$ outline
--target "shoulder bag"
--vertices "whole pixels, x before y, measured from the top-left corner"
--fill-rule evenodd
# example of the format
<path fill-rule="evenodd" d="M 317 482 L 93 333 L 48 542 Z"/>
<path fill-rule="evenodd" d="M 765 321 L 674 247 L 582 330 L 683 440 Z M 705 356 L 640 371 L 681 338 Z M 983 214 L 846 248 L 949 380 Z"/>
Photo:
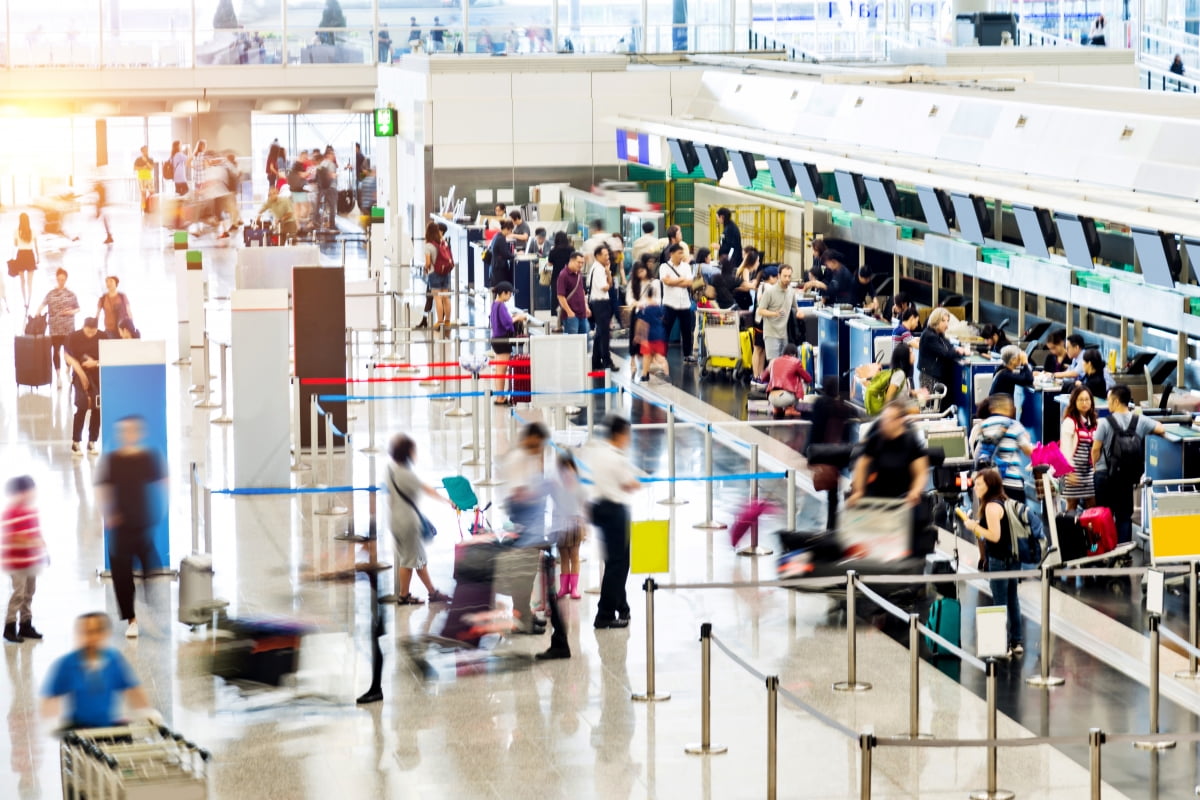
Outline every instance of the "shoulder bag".
<path fill-rule="evenodd" d="M 400 498 L 407 502 L 417 515 L 421 525 L 420 534 L 423 541 L 431 541 L 437 536 L 437 529 L 420 510 L 413 500 L 400 490 L 393 477 L 389 475 L 389 481 L 393 489 Z"/>

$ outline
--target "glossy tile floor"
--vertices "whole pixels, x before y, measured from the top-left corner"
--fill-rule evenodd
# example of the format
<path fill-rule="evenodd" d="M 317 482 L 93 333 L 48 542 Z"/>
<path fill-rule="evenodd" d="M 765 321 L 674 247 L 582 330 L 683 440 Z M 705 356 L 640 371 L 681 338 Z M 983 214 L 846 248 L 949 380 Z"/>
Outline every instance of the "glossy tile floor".
<path fill-rule="evenodd" d="M 829 685 L 845 677 L 845 609 L 829 597 L 756 587 L 665 590 L 656 594 L 657 689 L 672 699 L 649 705 L 632 702 L 629 694 L 646 689 L 645 613 L 639 575 L 629 579 L 634 623 L 625 631 L 593 631 L 594 594 L 566 603 L 573 659 L 536 665 L 527 657 L 548 643 L 528 636 L 501 643 L 494 658 L 435 654 L 435 679 L 424 681 L 400 654 L 398 638 L 441 628 L 440 608 L 388 608 L 384 703 L 360 709 L 352 700 L 369 682 L 368 583 L 314 580 L 354 559 L 354 546 L 334 538 L 348 528 L 366 529 L 371 501 L 356 494 L 350 516 L 318 516 L 321 497 L 213 498 L 216 589 L 234 615 L 273 614 L 306 620 L 319 632 L 306 638 L 296 688 L 246 695 L 207 675 L 208 639 L 175 622 L 176 585 L 156 578 L 137 594 L 143 635 L 135 642 L 119 641 L 169 725 L 214 752 L 210 790 L 221 800 L 396 797 L 516 797 L 533 791 L 545 798 L 762 797 L 766 794 L 766 692 L 761 680 L 718 651 L 713 656 L 713 740 L 730 746 L 729 754 L 705 758 L 684 755 L 683 747 L 699 738 L 699 625 L 708 620 L 721 640 L 761 675 L 779 675 L 783 687 L 852 731 L 898 734 L 907 726 L 907 651 L 892 626 L 864 613 L 858 629 L 859 672 L 875 688 L 861 695 L 833 693 Z M 0 401 L 0 443 L 5 477 L 20 470 L 36 476 L 52 564 L 40 582 L 33 609 L 45 642 L 4 647 L 7 680 L 0 680 L 0 704 L 7 708 L 8 736 L 0 739 L 0 797 L 60 797 L 57 746 L 49 725 L 36 718 L 35 696 L 52 661 L 71 648 L 71 620 L 83 609 L 116 609 L 111 589 L 96 576 L 103 546 L 91 483 L 95 463 L 68 455 L 71 402 L 67 390 L 19 391 L 7 380 Z M 1000 736 L 1083 734 L 1094 723 L 1115 731 L 1144 727 L 1145 693 L 1139 682 L 1087 655 L 1088 637 L 1121 644 L 1135 662 L 1140 634 L 1090 609 L 1079 599 L 1055 593 L 1055 611 L 1082 633 L 1069 643 L 1056 636 L 1055 669 L 1070 669 L 1068 686 L 1049 694 L 1024 688 L 1019 677 L 1037 670 L 1036 645 L 1022 663 L 1002 666 Z M 175 338 L 174 292 L 165 234 L 128 216 L 120 221 L 113 250 L 85 243 L 46 259 L 35 294 L 41 297 L 61 261 L 85 307 L 98 295 L 105 270 L 120 274 L 145 337 Z M 657 483 L 633 504 L 634 518 L 671 520 L 673 569 L 658 582 L 747 582 L 774 577 L 774 559 L 735 556 L 725 532 L 706 533 L 692 527 L 705 516 L 703 483 L 680 483 L 684 506 L 659 505 L 667 490 Z M 779 714 L 779 797 L 858 798 L 858 743 L 784 703 Z M 187 464 L 196 461 L 212 487 L 229 486 L 230 429 L 208 423 L 213 411 L 193 409 L 188 371 L 171 367 L 172 559 L 190 548 Z M 984 752 L 978 749 L 877 751 L 872 797 L 959 798 L 985 785 Z M 463 466 L 475 419 L 445 416 L 450 402 L 395 400 L 378 402 L 378 435 L 402 429 L 417 438 L 419 466 L 429 482 L 460 472 L 477 481 L 482 469 Z M 1000 785 L 1025 798 L 1087 797 L 1086 751 L 1039 746 L 1000 752 Z M 954 665 L 922 669 L 921 728 L 941 738 L 980 738 L 985 725 L 980 681 Z M 1149 756 L 1113 752 L 1115 785 L 1105 787 L 1104 797 L 1186 797 L 1194 781 L 1195 747 L 1182 747 L 1153 764 Z M 707 398 L 738 415 L 739 394 L 727 386 L 701 384 L 676 364 L 676 385 L 653 382 L 643 395 L 677 406 L 683 418 L 729 421 Z M 362 451 L 367 427 L 363 406 L 354 406 L 352 455 L 337 458 L 338 479 L 362 486 L 376 481 L 383 464 Z M 797 430 L 738 428 L 737 436 L 759 445 L 762 469 L 802 465 L 792 448 Z M 431 570 L 439 587 L 449 589 L 456 520 L 439 508 L 428 509 L 442 532 L 431 549 Z M 693 426 L 678 426 L 677 474 L 702 474 L 702 438 Z M 638 431 L 635 459 L 652 474 L 665 474 L 663 430 Z M 719 483 L 715 489 L 714 516 L 728 522 L 748 492 L 745 483 Z M 232 283 L 232 253 L 206 242 L 215 296 Z M 612 402 L 639 422 L 662 421 L 662 410 L 624 393 Z M 732 443 L 715 448 L 718 472 L 747 470 L 747 448 Z M 496 456 L 508 450 L 516 424 L 507 410 L 492 409 Z M 1182 697 L 1164 708 L 1164 725 L 1191 730 L 1196 710 Z M 586 547 L 585 582 L 596 586 L 599 559 L 593 544 Z M 801 516 L 820 520 L 822 503 L 801 494 Z M 783 505 L 783 482 L 765 480 L 761 491 Z M 0 349 L 0 375 L 12 376 L 11 348 Z M 12 336 L 17 317 L 0 314 L 0 337 Z M 1036 612 L 1037 588 L 1030 585 L 1026 613 Z M 778 515 L 763 522 L 764 532 L 783 524 Z M 1028 619 L 1026 642 L 1036 642 L 1036 626 Z M 351 263 L 361 268 L 361 255 L 351 246 Z M 20 291 L 8 285 L 10 307 Z"/>

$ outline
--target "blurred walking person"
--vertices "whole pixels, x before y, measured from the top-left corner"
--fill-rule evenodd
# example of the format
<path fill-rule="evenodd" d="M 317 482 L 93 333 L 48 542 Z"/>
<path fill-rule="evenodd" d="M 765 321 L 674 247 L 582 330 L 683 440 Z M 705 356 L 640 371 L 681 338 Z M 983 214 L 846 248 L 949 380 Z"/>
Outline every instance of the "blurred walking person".
<path fill-rule="evenodd" d="M 100 612 L 89 612 L 78 617 L 76 624 L 78 649 L 62 657 L 52 665 L 43 690 L 42 715 L 47 718 L 60 716 L 62 698 L 67 698 L 68 706 L 62 715 L 66 728 L 99 728 L 119 725 L 122 721 L 119 715 L 121 700 L 132 710 L 149 710 L 149 700 L 134 671 L 124 657 L 109 645 L 111 622 L 107 614 Z"/>
<path fill-rule="evenodd" d="M 149 155 L 147 146 L 141 146 L 140 154 L 134 163 L 134 169 L 138 182 L 141 201 L 141 209 L 144 215 L 149 212 L 149 201 L 154 189 L 153 183 L 155 162 Z"/>
<path fill-rule="evenodd" d="M 51 340 L 52 361 L 56 377 L 56 388 L 61 388 L 62 382 L 60 367 L 65 366 L 70 372 L 70 366 L 61 362 L 60 357 L 65 347 L 68 338 L 75 329 L 73 320 L 80 309 L 77 297 L 72 291 L 66 288 L 68 272 L 60 267 L 56 272 L 56 288 L 49 292 L 33 316 L 39 316 L 47 310 L 49 314 L 48 325 Z"/>
<path fill-rule="evenodd" d="M 604 544 L 604 570 L 594 627 L 598 629 L 627 627 L 630 619 L 626 588 L 630 567 L 630 513 L 628 504 L 632 494 L 640 488 L 639 473 L 630 461 L 628 453 L 632 440 L 632 430 L 629 420 L 613 414 L 607 421 L 607 439 L 589 447 L 585 460 L 594 480 L 595 499 L 592 505 L 592 521 L 599 528 Z"/>
<path fill-rule="evenodd" d="M 48 561 L 45 543 L 41 534 L 36 503 L 36 486 L 30 475 L 20 475 L 9 480 L 6 487 L 8 504 L 3 513 L 2 527 L 0 531 L 0 566 L 10 577 L 13 589 L 7 608 L 3 637 L 6 642 L 21 643 L 26 639 L 39 640 L 44 637 L 33 627 L 31 608 L 37 577 Z"/>
<path fill-rule="evenodd" d="M 64 351 L 67 363 L 72 372 L 72 386 L 76 410 L 73 419 L 71 452 L 74 457 L 83 456 L 82 437 L 84 423 L 90 414 L 88 443 L 87 448 L 89 454 L 96 455 L 100 429 L 99 388 L 100 379 L 99 344 L 100 338 L 96 317 L 87 317 L 83 322 L 82 328 L 67 337 Z"/>
<path fill-rule="evenodd" d="M 9 276 L 19 278 L 23 302 L 26 314 L 29 308 L 34 276 L 40 259 L 35 235 L 32 229 L 29 217 L 27 213 L 22 212 L 19 216 L 17 230 L 14 237 L 15 256 L 9 263 Z"/>

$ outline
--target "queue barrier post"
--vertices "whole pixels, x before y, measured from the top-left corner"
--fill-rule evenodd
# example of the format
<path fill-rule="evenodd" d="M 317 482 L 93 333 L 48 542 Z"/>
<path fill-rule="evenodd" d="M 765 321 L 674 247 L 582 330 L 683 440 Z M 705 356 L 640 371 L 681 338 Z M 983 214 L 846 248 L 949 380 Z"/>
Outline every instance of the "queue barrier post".
<path fill-rule="evenodd" d="M 709 478 L 705 486 L 705 496 L 706 512 L 704 521 L 695 525 L 695 528 L 705 530 L 717 530 L 726 528 L 726 524 L 713 520 L 713 503 L 714 491 L 712 478 L 714 473 L 713 460 L 713 425 L 709 422 L 705 427 L 704 449 L 705 469 L 705 476 Z"/>
<path fill-rule="evenodd" d="M 1051 646 L 1050 637 L 1051 615 L 1050 611 L 1052 568 L 1043 565 L 1041 579 L 1041 600 L 1040 665 L 1039 674 L 1025 679 L 1028 685 L 1039 688 L 1048 688 L 1061 685 L 1065 682 L 1065 678 L 1050 675 Z"/>
<path fill-rule="evenodd" d="M 334 434 L 332 415 L 326 411 L 325 416 L 325 437 L 326 445 L 325 452 L 326 472 L 328 481 L 327 486 L 332 487 L 337 485 L 335 476 L 334 453 L 334 446 L 333 442 Z M 326 516 L 340 516 L 348 513 L 348 508 L 335 503 L 333 494 L 325 494 L 325 504 L 313 512 L 315 515 Z M 317 402 L 317 395 L 313 394 L 314 408 Z M 313 444 L 317 448 L 317 442 L 314 437 Z"/>
<path fill-rule="evenodd" d="M 292 392 L 292 464 L 289 471 L 295 472 L 306 471 L 312 468 L 302 460 L 301 443 L 302 438 L 301 429 L 302 406 L 301 379 L 297 376 L 291 376 Z M 315 431 L 315 423 L 310 430 Z"/>
<path fill-rule="evenodd" d="M 909 614 L 909 651 L 910 655 L 909 706 L 909 723 L 907 737 L 912 740 L 933 738 L 929 733 L 920 733 L 920 684 L 919 680 L 921 659 L 920 654 L 920 622 L 918 613 Z"/>
<path fill-rule="evenodd" d="M 203 510 L 204 553 L 212 554 L 213 532 L 214 527 L 212 513 L 212 491 L 207 485 L 203 489 Z"/>
<path fill-rule="evenodd" d="M 997 748 L 995 744 L 991 744 L 986 747 L 987 759 L 987 789 L 974 791 L 969 796 L 970 800 L 1012 800 L 1015 796 L 1012 791 L 997 789 Z M 986 662 L 987 731 L 986 739 L 993 742 L 997 737 L 996 663 L 994 658 L 988 658 Z"/>
<path fill-rule="evenodd" d="M 631 695 L 633 700 L 643 702 L 656 702 L 670 700 L 670 693 L 657 693 L 655 683 L 654 612 L 654 594 L 658 586 L 652 577 L 647 577 L 644 582 L 643 587 L 646 599 L 646 681 L 647 687 L 645 693 Z"/>
<path fill-rule="evenodd" d="M 1091 800 L 1101 800 L 1102 794 L 1102 746 L 1106 740 L 1106 734 L 1099 728 L 1090 728 L 1088 737 L 1089 745 L 1089 764 L 1090 796 Z"/>
<path fill-rule="evenodd" d="M 376 417 L 375 388 L 376 366 L 373 361 L 366 364 L 368 404 L 367 405 L 368 427 L 368 446 L 362 451 L 371 454 L 381 452 L 376 444 Z"/>
<path fill-rule="evenodd" d="M 482 408 L 483 423 L 484 479 L 476 482 L 476 486 L 491 487 L 500 485 L 502 481 L 493 476 L 493 419 L 494 407 L 490 380 L 483 390 L 483 398 L 480 404 Z"/>
<path fill-rule="evenodd" d="M 1150 698 L 1149 719 L 1150 735 L 1160 734 L 1159 716 L 1160 708 L 1160 627 L 1161 619 L 1159 614 L 1151 613 L 1148 620 L 1150 653 L 1149 664 L 1150 671 L 1149 680 L 1149 690 Z M 1141 740 L 1134 743 L 1136 749 L 1155 752 L 1176 748 L 1176 741 Z"/>
<path fill-rule="evenodd" d="M 1189 635 L 1188 640 L 1194 649 L 1200 647 L 1200 637 L 1198 633 L 1197 604 L 1200 599 L 1198 595 L 1198 570 L 1200 566 L 1196 561 L 1189 562 L 1187 579 L 1188 583 L 1189 613 Z M 1192 680 L 1200 678 L 1200 670 L 1198 670 L 1198 660 L 1195 650 L 1190 650 L 1188 655 L 1189 663 L 1188 671 L 1177 671 L 1174 675 L 1175 679 Z"/>
<path fill-rule="evenodd" d="M 778 694 L 779 678 L 775 675 L 766 677 L 767 701 L 767 800 L 777 800 L 777 746 Z"/>
<path fill-rule="evenodd" d="M 667 406 L 667 425 L 666 429 L 667 447 L 668 484 L 668 498 L 659 501 L 659 504 L 673 506 L 687 504 L 687 499 L 677 498 L 675 480 L 677 475 L 676 452 L 676 432 L 675 428 L 676 418 L 673 404 Z"/>
<path fill-rule="evenodd" d="M 454 407 L 445 413 L 444 416 L 454 418 L 468 417 L 472 415 L 471 411 L 463 407 L 461 395 L 454 399 Z M 462 338 L 455 338 L 455 355 L 454 362 L 461 365 L 461 354 Z M 473 376 L 472 385 L 473 391 L 478 390 L 478 381 L 477 376 Z"/>
<path fill-rule="evenodd" d="M 728 749 L 725 745 L 711 743 L 711 638 L 712 624 L 706 622 L 701 625 L 700 633 L 701 655 L 701 742 L 685 746 L 685 753 L 693 755 L 717 755 L 726 753 Z"/>
<path fill-rule="evenodd" d="M 750 543 L 744 548 L 736 553 L 742 556 L 762 556 L 771 555 L 774 550 L 759 545 L 759 526 L 756 519 L 751 525 L 750 532 Z M 757 503 L 760 492 L 759 478 L 757 476 L 759 468 L 759 445 L 753 442 L 750 447 L 750 472 L 757 477 L 751 478 L 750 497 L 752 503 Z"/>
<path fill-rule="evenodd" d="M 221 393 L 220 414 L 215 418 L 211 420 L 212 424 L 229 424 L 233 421 L 228 412 L 229 389 L 227 361 L 228 345 L 225 343 L 220 343 L 219 348 Z"/>
<path fill-rule="evenodd" d="M 189 465 L 191 513 L 190 515 L 191 529 L 192 552 L 198 552 L 199 542 L 199 496 L 198 467 L 197 463 L 193 461 Z"/>
<path fill-rule="evenodd" d="M 479 444 L 480 440 L 479 405 L 479 399 L 478 395 L 480 382 L 478 373 L 472 373 L 472 401 L 475 412 L 472 416 L 472 440 L 470 446 L 472 456 L 470 460 L 463 462 L 463 466 L 483 466 L 484 462 L 481 459 Z"/>
<path fill-rule="evenodd" d="M 790 529 L 796 524 L 797 510 L 797 500 L 796 469 L 788 469 L 786 479 L 787 483 L 785 496 L 786 498 L 786 512 L 785 529 Z"/>
<path fill-rule="evenodd" d="M 205 330 L 203 346 L 203 366 L 201 382 L 199 386 L 199 392 L 202 396 L 201 400 L 194 404 L 194 408 L 205 409 L 217 408 L 219 404 L 213 403 L 211 395 L 211 385 L 212 379 L 210 371 L 210 340 Z"/>
<path fill-rule="evenodd" d="M 846 681 L 835 683 L 833 687 L 834 691 L 859 693 L 869 691 L 872 687 L 870 683 L 861 682 L 857 681 L 856 634 L 857 625 L 856 616 L 856 588 L 857 572 L 849 569 L 846 574 L 847 655 L 847 677 Z"/>
<path fill-rule="evenodd" d="M 860 800 L 870 800 L 871 796 L 873 750 L 876 743 L 876 737 L 869 733 L 862 733 L 859 738 L 860 754 Z"/>

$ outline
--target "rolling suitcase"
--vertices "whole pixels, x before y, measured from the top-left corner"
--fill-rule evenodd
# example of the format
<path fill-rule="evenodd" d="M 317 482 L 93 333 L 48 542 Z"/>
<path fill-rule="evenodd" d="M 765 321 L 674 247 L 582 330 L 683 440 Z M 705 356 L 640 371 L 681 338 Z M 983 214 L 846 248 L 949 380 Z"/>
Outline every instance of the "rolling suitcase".
<path fill-rule="evenodd" d="M 191 626 L 203 625 L 211 620 L 213 604 L 213 566 L 211 554 L 193 553 L 182 559 L 179 570 L 179 588 L 178 621 Z"/>
<path fill-rule="evenodd" d="M 1083 511 L 1079 518 L 1079 524 L 1084 530 L 1090 555 L 1102 555 L 1111 551 L 1117 546 L 1117 530 L 1112 512 L 1108 507 L 1096 506 Z"/>
<path fill-rule="evenodd" d="M 531 402 L 531 383 L 530 368 L 531 358 L 527 355 L 514 355 L 509 358 L 509 367 L 511 379 L 511 390 L 510 400 L 513 404 Z"/>
<path fill-rule="evenodd" d="M 1084 530 L 1080 524 L 1080 517 L 1078 512 L 1064 512 L 1056 515 L 1055 522 L 1060 553 L 1064 562 L 1083 558 L 1089 555 L 1088 541 Z"/>
<path fill-rule="evenodd" d="M 49 385 L 53 375 L 51 360 L 50 338 L 46 336 L 30 336 L 20 335 L 14 337 L 14 357 L 17 386 L 39 387 Z"/>
<path fill-rule="evenodd" d="M 956 646 L 960 646 L 961 610 L 960 601 L 954 598 L 938 597 L 931 605 L 927 615 L 926 626 L 940 636 Z M 932 657 L 946 656 L 950 653 L 942 646 L 927 636 L 923 637 Z"/>

